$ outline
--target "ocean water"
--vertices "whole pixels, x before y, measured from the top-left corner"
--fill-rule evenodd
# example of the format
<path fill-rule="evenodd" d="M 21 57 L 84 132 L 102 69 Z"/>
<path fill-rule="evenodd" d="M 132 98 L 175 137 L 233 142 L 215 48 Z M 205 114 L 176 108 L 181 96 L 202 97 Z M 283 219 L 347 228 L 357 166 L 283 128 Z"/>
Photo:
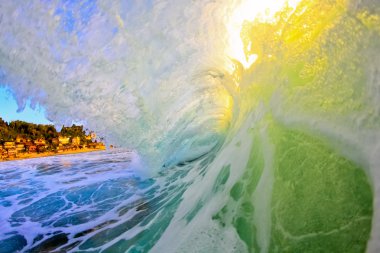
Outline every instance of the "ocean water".
<path fill-rule="evenodd" d="M 267 252 L 380 252 L 380 3 L 376 0 L 305 0 L 284 2 L 247 0 L 225 1 L 202 0 L 154 1 L 55 1 L 14 2 L 0 1 L 0 82 L 14 93 L 21 110 L 28 100 L 46 108 L 47 117 L 58 124 L 82 122 L 115 145 L 133 150 L 121 149 L 97 153 L 1 163 L 0 208 L 0 251 L 9 252 Z"/>

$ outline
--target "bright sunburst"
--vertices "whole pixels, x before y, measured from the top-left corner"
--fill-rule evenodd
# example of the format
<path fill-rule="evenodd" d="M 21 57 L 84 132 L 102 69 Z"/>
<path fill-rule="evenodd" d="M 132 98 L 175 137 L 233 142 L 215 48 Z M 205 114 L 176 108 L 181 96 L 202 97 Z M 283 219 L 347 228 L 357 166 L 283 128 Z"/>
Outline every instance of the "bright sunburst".
<path fill-rule="evenodd" d="M 242 25 L 245 20 L 252 21 L 256 18 L 260 18 L 261 22 L 274 22 L 274 18 L 275 14 L 283 8 L 287 3 L 289 7 L 295 8 L 300 1 L 301 0 L 268 0 L 264 1 L 260 0 L 243 0 L 241 4 L 235 9 L 230 18 L 227 27 L 229 35 L 229 47 L 227 50 L 227 54 L 231 57 L 237 60 L 246 68 L 248 68 L 254 63 L 258 56 L 256 55 L 251 55 L 247 57 L 244 53 L 243 45 L 242 41 L 240 37 L 240 33 Z"/>

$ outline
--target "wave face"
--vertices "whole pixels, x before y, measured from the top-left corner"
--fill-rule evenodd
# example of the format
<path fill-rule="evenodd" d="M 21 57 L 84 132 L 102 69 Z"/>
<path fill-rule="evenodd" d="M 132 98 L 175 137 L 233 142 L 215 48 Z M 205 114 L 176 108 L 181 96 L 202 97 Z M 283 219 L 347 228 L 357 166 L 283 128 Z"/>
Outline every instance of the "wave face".
<path fill-rule="evenodd" d="M 231 95 L 227 92 L 228 80 L 223 79 L 223 67 L 227 58 L 224 54 L 226 39 L 226 29 L 223 25 L 224 14 L 228 11 L 228 6 L 221 3 L 198 1 L 189 6 L 188 1 L 181 1 L 174 5 L 167 1 L 122 1 L 112 4 L 103 2 L 85 1 L 78 3 L 74 1 L 39 1 L 25 5 L 11 2 L 1 4 L 1 63 L 2 83 L 8 84 L 14 92 L 20 107 L 24 106 L 27 97 L 34 103 L 39 103 L 47 107 L 47 117 L 54 122 L 69 124 L 73 121 L 84 121 L 90 127 L 97 130 L 118 146 L 137 148 L 160 165 L 169 160 L 173 163 L 192 158 L 191 151 L 195 157 L 209 149 L 204 143 L 217 143 L 222 133 L 228 127 L 231 102 Z M 190 157 L 181 157 L 186 153 Z M 177 150 L 175 155 L 171 149 Z"/>
<path fill-rule="evenodd" d="M 20 243 L 22 249 L 37 251 L 49 246 L 58 233 L 61 249 L 76 252 L 300 252 L 380 252 L 380 107 L 380 5 L 377 1 L 313 0 L 299 2 L 296 8 L 284 8 L 269 20 L 258 18 L 242 23 L 240 37 L 246 59 L 232 59 L 230 41 L 229 18 L 241 2 L 177 1 L 175 5 L 165 1 L 129 1 L 111 4 L 102 2 L 38 1 L 20 6 L 13 2 L 0 3 L 0 51 L 1 81 L 15 91 L 21 109 L 27 98 L 46 107 L 48 118 L 58 123 L 86 120 L 87 125 L 105 135 L 114 143 L 137 149 L 140 155 L 139 166 L 117 165 L 120 159 L 110 154 L 107 163 L 97 157 L 95 164 L 68 165 L 83 172 L 99 163 L 101 168 L 118 168 L 114 173 L 100 172 L 111 189 L 134 185 L 145 201 L 132 203 L 132 195 L 109 200 L 108 191 L 98 193 L 111 202 L 102 209 L 98 207 L 100 200 L 79 209 L 95 221 L 66 221 L 56 225 L 59 216 L 67 217 L 77 209 L 52 210 L 47 223 L 40 203 L 49 203 L 49 198 L 65 199 L 79 188 L 100 187 L 95 183 L 80 179 L 78 185 L 48 192 L 53 195 L 41 196 L 39 191 L 31 193 L 30 203 L 15 203 L 19 193 L 0 193 L 9 224 L 2 236 L 2 246 L 11 249 Z M 147 167 L 153 172 L 147 182 L 126 173 L 131 170 L 135 173 Z M 31 221 L 37 223 L 40 232 L 28 234 L 23 232 Z M 126 177 L 135 179 L 124 183 L 119 168 L 125 168 Z M 24 164 L 15 162 L 5 165 L 21 170 Z M 60 165 L 60 161 L 46 160 L 52 169 Z M 44 185 L 50 179 L 41 177 L 36 185 Z M 12 176 L 7 183 L 11 187 L 19 178 Z M 12 213 L 6 205 L 16 205 L 17 212 Z M 258 59 L 252 64 L 245 64 L 252 56 Z M 89 211 L 102 210 L 92 217 Z"/>

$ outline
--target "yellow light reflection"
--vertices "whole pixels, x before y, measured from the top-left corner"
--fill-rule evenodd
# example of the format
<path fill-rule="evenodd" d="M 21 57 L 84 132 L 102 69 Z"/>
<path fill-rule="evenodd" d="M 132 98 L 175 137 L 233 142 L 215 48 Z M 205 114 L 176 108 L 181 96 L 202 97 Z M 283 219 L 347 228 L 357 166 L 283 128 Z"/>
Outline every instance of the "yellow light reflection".
<path fill-rule="evenodd" d="M 245 20 L 249 21 L 253 21 L 254 19 L 259 18 L 261 22 L 274 22 L 275 14 L 288 4 L 289 7 L 295 8 L 301 0 L 243 0 L 241 4 L 235 9 L 230 18 L 228 23 L 227 28 L 229 35 L 229 48 L 227 49 L 227 53 L 230 57 L 235 59 L 239 61 L 244 67 L 244 68 L 248 68 L 255 62 L 258 57 L 257 55 L 252 55 L 246 56 L 244 53 L 243 43 L 240 36 L 240 32 L 242 28 L 242 25 Z"/>
<path fill-rule="evenodd" d="M 223 105 L 224 109 L 221 113 L 219 118 L 218 129 L 219 131 L 223 131 L 228 129 L 231 123 L 233 115 L 233 100 L 231 96 L 224 90 L 223 91 L 219 91 L 219 98 L 222 100 L 220 101 Z"/>

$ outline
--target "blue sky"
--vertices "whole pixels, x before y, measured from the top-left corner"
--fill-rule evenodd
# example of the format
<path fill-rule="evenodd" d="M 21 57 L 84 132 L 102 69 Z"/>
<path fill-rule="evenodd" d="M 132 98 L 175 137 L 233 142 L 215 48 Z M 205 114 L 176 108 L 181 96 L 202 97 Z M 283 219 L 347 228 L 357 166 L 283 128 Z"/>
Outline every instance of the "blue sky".
<path fill-rule="evenodd" d="M 40 106 L 36 106 L 33 110 L 28 103 L 23 111 L 18 113 L 17 111 L 18 107 L 15 99 L 10 91 L 4 87 L 0 85 L 0 117 L 4 120 L 8 122 L 16 120 L 21 120 L 34 123 L 41 124 L 53 124 L 48 120 L 47 120 L 45 116 L 45 112 L 44 108 Z"/>
<path fill-rule="evenodd" d="M 0 117 L 4 120 L 8 122 L 16 120 L 20 120 L 40 124 L 54 124 L 45 117 L 45 109 L 38 104 L 34 110 L 30 107 L 30 103 L 27 103 L 24 110 L 20 112 L 17 112 L 18 108 L 17 103 L 14 97 L 11 92 L 3 85 L 5 84 L 0 83 Z M 61 5 L 63 7 L 56 10 L 56 14 L 62 17 L 61 24 L 67 32 L 73 32 L 77 20 L 73 15 L 72 8 L 79 4 L 74 0 L 62 0 Z M 80 21 L 86 23 L 96 9 L 96 1 L 90 0 L 86 0 L 80 3 Z"/>
<path fill-rule="evenodd" d="M 43 124 L 54 124 L 45 118 L 45 110 L 42 106 L 38 106 L 33 110 L 28 102 L 25 108 L 22 112 L 17 112 L 18 108 L 16 101 L 12 94 L 4 85 L 0 83 L 0 117 L 8 122 L 16 120 L 21 120 L 34 123 Z M 77 25 L 77 22 L 87 23 L 92 15 L 96 11 L 97 7 L 96 1 L 92 0 L 85 0 L 79 3 L 75 0 L 61 0 L 61 8 L 56 8 L 56 14 L 61 16 L 61 24 L 66 31 L 70 33 L 74 31 L 75 25 Z M 79 17 L 75 17 L 72 10 L 79 6 Z M 80 32 L 78 32 L 78 36 L 80 36 Z"/>

